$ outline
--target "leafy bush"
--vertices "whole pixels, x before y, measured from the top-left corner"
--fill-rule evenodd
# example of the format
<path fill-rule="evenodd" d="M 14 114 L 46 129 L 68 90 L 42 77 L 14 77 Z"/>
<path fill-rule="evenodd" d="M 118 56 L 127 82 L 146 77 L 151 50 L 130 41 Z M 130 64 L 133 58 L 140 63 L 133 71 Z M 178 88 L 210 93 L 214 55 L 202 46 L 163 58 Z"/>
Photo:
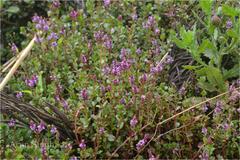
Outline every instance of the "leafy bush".
<path fill-rule="evenodd" d="M 64 2 L 53 1 L 49 6 L 48 17 L 35 15 L 22 33 L 31 39 L 35 33 L 37 36 L 36 43 L 30 55 L 24 62 L 9 84 L 10 89 L 15 92 L 17 98 L 38 106 L 43 106 L 45 100 L 58 107 L 74 124 L 75 140 L 67 139 L 61 140 L 56 129 L 51 124 L 47 126 L 45 122 L 35 122 L 29 121 L 29 126 L 23 129 L 18 127 L 10 116 L 4 115 L 4 119 L 10 119 L 8 126 L 1 124 L 1 135 L 11 135 L 0 139 L 5 150 L 3 154 L 7 159 L 26 158 L 39 158 L 70 159 L 75 157 L 93 159 L 111 158 L 126 159 L 134 158 L 143 159 L 147 158 L 151 159 L 202 158 L 238 158 L 239 148 L 238 118 L 239 114 L 239 81 L 235 80 L 239 77 L 238 69 L 239 65 L 238 43 L 239 39 L 239 10 L 234 3 L 226 2 L 219 3 L 207 1 L 194 2 L 181 1 L 177 2 L 169 1 L 116 1 L 104 0 L 104 2 L 89 0 L 85 4 L 86 8 L 77 10 L 70 6 L 63 6 L 69 10 L 63 13 L 61 9 Z M 185 68 L 194 70 L 198 83 L 183 87 L 179 90 L 169 81 L 168 69 L 175 65 L 174 60 L 170 53 L 173 43 L 190 54 L 195 61 L 193 66 L 185 66 Z M 168 120 L 168 118 L 179 113 L 209 97 L 228 90 L 229 86 L 229 93 L 207 102 L 195 109 Z M 196 86 L 201 88 L 201 94 L 196 94 Z M 221 22 L 213 22 L 217 15 Z M 220 11 L 213 16 L 211 12 L 216 10 Z M 25 140 L 27 134 L 30 140 Z M 192 11 L 188 14 L 185 9 Z M 199 16 L 204 14 L 203 18 Z M 231 59 L 230 63 L 227 59 Z"/>

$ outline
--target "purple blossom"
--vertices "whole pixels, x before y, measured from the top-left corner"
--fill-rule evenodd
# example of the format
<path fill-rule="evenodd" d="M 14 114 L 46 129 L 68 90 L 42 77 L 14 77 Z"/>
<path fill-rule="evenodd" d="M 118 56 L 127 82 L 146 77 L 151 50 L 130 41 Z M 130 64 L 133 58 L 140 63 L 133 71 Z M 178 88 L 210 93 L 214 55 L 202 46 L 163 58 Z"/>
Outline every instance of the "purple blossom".
<path fill-rule="evenodd" d="M 84 99 L 82 100 L 88 100 L 88 93 L 87 89 L 84 88 L 81 92 L 82 93 L 80 93 L 82 98 Z"/>
<path fill-rule="evenodd" d="M 52 32 L 48 37 L 47 39 L 50 40 L 54 39 L 57 40 L 58 39 L 58 35 L 54 32 Z"/>
<path fill-rule="evenodd" d="M 217 101 L 215 106 L 214 113 L 215 114 L 219 114 L 222 110 L 223 105 L 221 101 Z"/>
<path fill-rule="evenodd" d="M 147 80 L 147 74 L 145 72 L 144 74 L 140 76 L 140 81 L 143 85 Z"/>
<path fill-rule="evenodd" d="M 68 109 L 68 102 L 67 101 L 63 99 L 61 102 L 63 106 L 63 107 L 65 110 Z"/>
<path fill-rule="evenodd" d="M 137 117 L 136 119 L 136 115 L 134 115 L 132 119 L 131 118 L 130 123 L 131 127 L 135 127 L 138 122 Z"/>
<path fill-rule="evenodd" d="M 31 119 L 30 124 L 30 129 L 33 131 L 35 131 L 36 127 L 36 125 Z"/>
<path fill-rule="evenodd" d="M 52 2 L 52 6 L 55 8 L 59 8 L 61 4 L 60 4 L 59 0 L 55 0 Z"/>
<path fill-rule="evenodd" d="M 78 16 L 78 12 L 74 10 L 73 9 L 70 13 L 70 17 L 74 20 L 76 20 L 77 16 Z"/>
<path fill-rule="evenodd" d="M 105 130 L 102 126 L 100 129 L 99 127 L 99 133 L 102 134 L 106 131 Z"/>
<path fill-rule="evenodd" d="M 116 18 L 120 21 L 122 21 L 122 15 L 120 15 Z"/>
<path fill-rule="evenodd" d="M 34 75 L 30 78 L 32 79 L 26 79 L 25 82 L 27 86 L 32 87 L 36 86 L 36 85 L 38 81 L 38 76 L 36 75 Z"/>
<path fill-rule="evenodd" d="M 41 18 L 39 16 L 35 15 L 32 17 L 32 22 L 37 23 L 38 23 Z"/>
<path fill-rule="evenodd" d="M 82 63 L 86 64 L 87 62 L 87 57 L 85 55 L 81 55 L 81 59 Z"/>
<path fill-rule="evenodd" d="M 233 24 L 232 26 L 232 21 L 230 20 L 229 19 L 226 23 L 226 28 L 228 29 L 232 28 Z"/>
<path fill-rule="evenodd" d="M 112 0 L 103 0 L 105 8 L 106 7 L 108 7 L 110 5 L 111 1 Z"/>
<path fill-rule="evenodd" d="M 82 139 L 80 144 L 79 145 L 80 149 L 85 149 L 86 147 L 85 141 L 86 140 Z"/>
<path fill-rule="evenodd" d="M 113 82 L 114 85 L 118 85 L 120 82 L 120 80 L 118 79 L 114 79 Z"/>
<path fill-rule="evenodd" d="M 23 97 L 23 93 L 21 92 L 17 92 L 16 97 L 16 98 L 21 99 L 19 98 Z"/>
<path fill-rule="evenodd" d="M 131 86 L 134 85 L 135 79 L 135 77 L 134 76 L 130 76 L 129 78 L 129 82 Z"/>
<path fill-rule="evenodd" d="M 202 133 L 205 135 L 207 135 L 207 128 L 203 127 L 202 129 Z"/>
<path fill-rule="evenodd" d="M 137 54 L 141 54 L 142 52 L 142 51 L 139 47 L 136 51 Z"/>
<path fill-rule="evenodd" d="M 209 106 L 210 108 L 210 104 L 209 103 L 205 103 L 203 106 L 203 108 L 202 108 L 205 113 L 208 109 Z"/>
<path fill-rule="evenodd" d="M 42 144 L 41 147 L 41 154 L 45 156 L 46 156 L 47 152 L 46 148 L 46 144 Z"/>
<path fill-rule="evenodd" d="M 14 44 L 16 43 L 12 43 L 11 48 L 11 50 L 15 55 L 18 51 L 18 49 L 16 45 Z"/>
<path fill-rule="evenodd" d="M 173 59 L 170 55 L 168 55 L 165 60 L 166 65 L 167 64 L 169 64 L 173 63 L 174 60 Z"/>
<path fill-rule="evenodd" d="M 154 26 L 156 22 L 154 17 L 153 16 L 149 16 L 147 22 L 143 23 L 143 28 L 148 29 L 153 27 Z"/>
<path fill-rule="evenodd" d="M 71 157 L 70 156 L 70 160 L 77 160 L 79 159 L 75 156 Z"/>
<path fill-rule="evenodd" d="M 46 20 L 41 17 L 40 17 L 36 15 L 32 17 L 32 22 L 37 24 L 35 25 L 36 29 L 45 31 L 49 30 L 49 26 Z"/>
<path fill-rule="evenodd" d="M 108 40 L 104 41 L 104 46 L 109 50 L 113 49 L 112 48 L 112 41 L 110 39 L 106 39 Z"/>
<path fill-rule="evenodd" d="M 235 90 L 230 93 L 231 94 L 229 98 L 229 99 L 231 102 L 235 102 L 239 101 L 240 97 L 240 92 L 235 89 Z"/>
<path fill-rule="evenodd" d="M 120 52 L 120 57 L 121 59 L 126 58 L 127 53 L 127 49 L 123 48 L 122 48 Z"/>
<path fill-rule="evenodd" d="M 145 95 L 141 95 L 141 101 L 144 102 L 146 100 L 146 96 Z"/>
<path fill-rule="evenodd" d="M 226 122 L 222 125 L 224 130 L 226 131 L 230 128 L 228 122 L 227 124 Z"/>
<path fill-rule="evenodd" d="M 133 85 L 132 88 L 132 92 L 135 94 L 139 93 L 139 88 L 135 85 Z"/>
<path fill-rule="evenodd" d="M 41 133 L 45 128 L 45 124 L 42 122 L 40 122 L 40 123 L 37 127 L 35 131 L 37 132 L 35 133 Z"/>
<path fill-rule="evenodd" d="M 209 154 L 205 151 L 198 157 L 202 160 L 209 160 Z"/>
<path fill-rule="evenodd" d="M 36 43 L 42 43 L 43 42 L 43 38 L 38 36 L 37 36 L 35 40 Z"/>
<path fill-rule="evenodd" d="M 240 115 L 240 108 L 238 108 L 237 111 Z"/>
<path fill-rule="evenodd" d="M 159 28 L 155 28 L 154 32 L 157 36 L 160 32 Z"/>
<path fill-rule="evenodd" d="M 186 94 L 186 90 L 185 86 L 183 86 L 178 90 L 180 91 L 178 91 L 180 95 L 182 95 Z"/>
<path fill-rule="evenodd" d="M 136 144 L 136 148 L 138 151 L 145 145 L 146 141 L 147 140 L 143 139 L 141 140 Z"/>
<path fill-rule="evenodd" d="M 98 31 L 94 33 L 94 37 L 96 41 L 101 41 L 103 39 L 104 33 L 103 31 Z"/>
<path fill-rule="evenodd" d="M 124 105 L 126 104 L 126 100 L 123 98 L 121 98 L 120 103 Z"/>
<path fill-rule="evenodd" d="M 55 41 L 51 43 L 52 48 L 53 47 L 56 47 L 58 45 L 57 42 L 56 43 Z"/>
<path fill-rule="evenodd" d="M 51 133 L 52 134 L 58 133 L 57 132 L 57 128 L 54 126 L 52 126 L 50 131 Z"/>
<path fill-rule="evenodd" d="M 136 21 L 138 18 L 137 13 L 136 15 L 135 13 L 131 15 L 133 21 Z"/>
<path fill-rule="evenodd" d="M 12 119 L 11 118 L 9 122 L 8 123 L 9 128 L 10 127 L 14 127 L 16 123 L 16 120 Z"/>

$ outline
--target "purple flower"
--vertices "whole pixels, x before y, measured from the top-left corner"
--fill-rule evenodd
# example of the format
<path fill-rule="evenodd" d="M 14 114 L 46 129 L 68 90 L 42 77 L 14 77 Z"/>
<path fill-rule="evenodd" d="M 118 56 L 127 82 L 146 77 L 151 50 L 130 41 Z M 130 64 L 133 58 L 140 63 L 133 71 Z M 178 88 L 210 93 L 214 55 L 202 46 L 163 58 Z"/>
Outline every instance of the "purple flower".
<path fill-rule="evenodd" d="M 135 127 L 138 122 L 138 121 L 135 115 L 134 115 L 132 119 L 131 118 L 130 123 L 131 127 Z"/>
<path fill-rule="evenodd" d="M 35 131 L 37 132 L 35 133 L 41 133 L 45 128 L 45 126 L 43 122 L 40 122 L 40 123 L 37 127 Z"/>
<path fill-rule="evenodd" d="M 23 97 L 23 93 L 21 92 L 17 92 L 16 97 L 16 98 L 21 99 L 19 98 Z"/>
<path fill-rule="evenodd" d="M 94 37 L 96 41 L 102 41 L 104 34 L 104 32 L 102 31 L 98 31 L 94 33 Z"/>
<path fill-rule="evenodd" d="M 106 131 L 105 130 L 102 126 L 100 129 L 99 127 L 99 133 L 102 134 Z"/>
<path fill-rule="evenodd" d="M 78 12 L 74 10 L 73 9 L 70 13 L 70 17 L 74 20 L 76 20 L 77 16 L 78 16 Z"/>
<path fill-rule="evenodd" d="M 208 109 L 208 107 L 211 105 L 209 103 L 205 103 L 203 106 L 203 108 L 202 108 L 205 113 Z"/>
<path fill-rule="evenodd" d="M 85 149 L 86 147 L 85 141 L 86 140 L 82 139 L 80 144 L 79 145 L 80 149 Z"/>
<path fill-rule="evenodd" d="M 223 129 L 226 131 L 230 128 L 228 123 L 225 122 L 223 125 Z"/>
<path fill-rule="evenodd" d="M 71 150 L 72 148 L 72 146 L 69 142 L 65 147 L 66 149 Z"/>
<path fill-rule="evenodd" d="M 38 36 L 37 36 L 35 40 L 36 43 L 40 43 L 43 42 L 43 38 Z"/>
<path fill-rule="evenodd" d="M 70 160 L 77 160 L 79 159 L 75 156 L 71 157 L 70 156 Z"/>
<path fill-rule="evenodd" d="M 138 18 L 137 14 L 132 14 L 131 16 L 134 21 L 136 21 Z"/>
<path fill-rule="evenodd" d="M 198 157 L 202 160 L 209 160 L 209 154 L 205 151 Z"/>
<path fill-rule="evenodd" d="M 137 54 L 141 54 L 142 52 L 140 48 L 139 47 L 136 51 Z"/>
<path fill-rule="evenodd" d="M 240 97 L 240 92 L 236 90 L 232 91 L 232 92 L 229 98 L 229 99 L 231 102 L 235 102 L 239 101 Z"/>
<path fill-rule="evenodd" d="M 114 79 L 113 82 L 114 85 L 118 85 L 120 82 L 120 80 L 118 79 Z"/>
<path fill-rule="evenodd" d="M 126 58 L 127 53 L 127 49 L 123 48 L 122 48 L 120 52 L 120 57 L 121 59 Z"/>
<path fill-rule="evenodd" d="M 232 21 L 230 20 L 229 19 L 226 23 L 226 28 L 228 29 L 232 28 L 233 24 L 232 26 Z"/>
<path fill-rule="evenodd" d="M 37 24 L 35 25 L 36 29 L 40 30 L 44 30 L 45 31 L 49 30 L 49 26 L 46 20 L 41 17 L 40 17 L 36 15 L 32 17 L 32 21 Z"/>
<path fill-rule="evenodd" d="M 132 88 L 132 92 L 135 94 L 139 93 L 139 88 L 135 85 L 133 85 Z"/>
<path fill-rule="evenodd" d="M 60 3 L 59 0 L 55 0 L 52 2 L 52 6 L 55 8 L 59 8 L 60 7 Z"/>
<path fill-rule="evenodd" d="M 15 55 L 18 51 L 18 49 L 16 45 L 14 44 L 16 43 L 12 43 L 11 48 L 11 50 Z"/>
<path fill-rule="evenodd" d="M 48 37 L 47 39 L 50 40 L 54 39 L 57 40 L 58 39 L 58 35 L 54 32 L 52 32 Z"/>
<path fill-rule="evenodd" d="M 103 0 L 104 2 L 104 6 L 107 7 L 110 5 L 111 1 L 112 0 Z"/>
<path fill-rule="evenodd" d="M 221 101 L 217 101 L 215 106 L 214 113 L 215 114 L 219 114 L 222 110 L 223 105 Z"/>
<path fill-rule="evenodd" d="M 55 41 L 51 43 L 52 48 L 53 47 L 56 47 L 58 45 L 57 42 L 56 43 Z"/>
<path fill-rule="evenodd" d="M 38 82 L 38 78 L 37 75 L 34 75 L 30 78 L 32 79 L 26 79 L 25 82 L 27 86 L 32 87 L 36 86 L 37 82 Z"/>
<path fill-rule="evenodd" d="M 126 104 L 126 102 L 124 98 L 121 98 L 120 103 L 124 105 Z"/>
<path fill-rule="evenodd" d="M 131 86 L 134 85 L 135 79 L 135 77 L 134 76 L 130 76 L 129 78 L 129 82 Z"/>
<path fill-rule="evenodd" d="M 146 100 L 146 96 L 145 95 L 141 95 L 141 101 L 144 102 Z"/>
<path fill-rule="evenodd" d="M 146 141 L 147 140 L 143 139 L 141 140 L 136 144 L 136 148 L 138 151 L 145 145 Z"/>
<path fill-rule="evenodd" d="M 178 91 L 180 95 L 182 95 L 186 94 L 186 89 L 183 85 L 179 90 L 180 91 Z"/>
<path fill-rule="evenodd" d="M 112 48 L 112 41 L 109 39 L 108 39 L 104 42 L 104 46 L 109 50 L 113 49 Z"/>
<path fill-rule="evenodd" d="M 154 31 L 154 32 L 157 36 L 160 32 L 159 28 L 156 28 Z"/>
<path fill-rule="evenodd" d="M 88 93 L 87 89 L 84 88 L 81 92 L 82 93 L 80 93 L 82 98 L 84 99 L 82 100 L 88 100 Z"/>
<path fill-rule="evenodd" d="M 82 55 L 81 58 L 82 63 L 86 64 L 87 62 L 87 57 L 84 55 Z"/>
<path fill-rule="evenodd" d="M 30 129 L 33 131 L 35 131 L 36 127 L 36 125 L 31 119 L 30 124 Z"/>
<path fill-rule="evenodd" d="M 203 127 L 202 130 L 202 132 L 205 136 L 207 133 L 207 128 Z"/>
<path fill-rule="evenodd" d="M 15 126 L 16 122 L 16 120 L 12 119 L 8 122 L 8 126 L 11 127 Z"/>
<path fill-rule="evenodd" d="M 240 108 L 238 108 L 237 111 L 240 115 Z"/>
<path fill-rule="evenodd" d="M 57 132 L 57 128 L 54 126 L 52 126 L 50 132 L 52 133 L 50 134 L 55 134 Z"/>
<path fill-rule="evenodd" d="M 47 151 L 46 148 L 46 144 L 42 144 L 41 147 L 41 151 L 42 155 L 46 156 Z"/>
<path fill-rule="evenodd" d="M 63 106 L 63 107 L 65 110 L 68 109 L 68 102 L 67 101 L 63 99 L 61 102 Z"/>
<path fill-rule="evenodd" d="M 41 18 L 39 16 L 35 15 L 32 17 L 32 22 L 37 23 L 38 23 Z"/>
<path fill-rule="evenodd" d="M 167 64 L 169 64 L 173 63 L 174 60 L 173 59 L 170 55 L 168 55 L 165 60 L 166 65 Z"/>
<path fill-rule="evenodd" d="M 143 85 L 147 80 L 147 74 L 145 72 L 144 74 L 140 76 L 140 81 Z"/>
<path fill-rule="evenodd" d="M 143 28 L 148 29 L 153 27 L 154 26 L 156 22 L 154 17 L 153 16 L 149 16 L 147 22 L 143 23 Z"/>

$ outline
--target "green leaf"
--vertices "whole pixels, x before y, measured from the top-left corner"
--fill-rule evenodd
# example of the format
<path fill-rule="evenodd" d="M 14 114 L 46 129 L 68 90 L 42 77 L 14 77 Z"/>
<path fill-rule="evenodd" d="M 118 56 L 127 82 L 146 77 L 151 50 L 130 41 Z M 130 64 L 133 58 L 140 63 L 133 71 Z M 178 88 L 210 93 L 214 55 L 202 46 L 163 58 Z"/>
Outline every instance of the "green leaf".
<path fill-rule="evenodd" d="M 234 8 L 224 4 L 222 7 L 222 10 L 223 14 L 224 14 L 228 16 L 234 17 L 238 15 L 238 11 Z"/>
<path fill-rule="evenodd" d="M 112 142 L 115 140 L 115 136 L 111 134 L 107 134 L 109 135 L 107 136 L 109 141 Z"/>
<path fill-rule="evenodd" d="M 194 70 L 200 67 L 201 66 L 195 66 L 189 65 L 185 65 L 181 67 L 185 68 L 183 69 Z"/>
<path fill-rule="evenodd" d="M 15 6 L 12 6 L 8 8 L 7 11 L 7 12 L 14 13 L 18 13 L 20 11 L 19 7 Z"/>
<path fill-rule="evenodd" d="M 240 64 L 236 64 L 234 67 L 229 70 L 224 70 L 223 73 L 224 79 L 227 79 L 235 77 L 239 77 L 240 76 L 239 67 L 240 69 Z"/>
<path fill-rule="evenodd" d="M 20 92 L 26 93 L 32 95 L 32 91 L 28 90 L 23 90 Z"/>
<path fill-rule="evenodd" d="M 207 15 L 211 15 L 212 6 L 212 2 L 214 1 L 211 0 L 200 0 L 199 4 L 201 8 Z"/>

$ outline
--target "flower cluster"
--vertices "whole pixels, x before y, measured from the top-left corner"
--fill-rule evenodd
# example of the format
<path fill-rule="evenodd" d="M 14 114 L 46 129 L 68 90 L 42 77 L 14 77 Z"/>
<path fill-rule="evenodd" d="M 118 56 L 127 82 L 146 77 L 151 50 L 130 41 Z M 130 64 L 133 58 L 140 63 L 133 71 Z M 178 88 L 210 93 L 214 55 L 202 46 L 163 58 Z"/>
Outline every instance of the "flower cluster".
<path fill-rule="evenodd" d="M 136 115 L 134 115 L 134 116 L 130 121 L 130 125 L 133 127 L 135 127 L 138 122 L 137 117 L 136 119 Z"/>
<path fill-rule="evenodd" d="M 156 23 L 156 21 L 154 17 L 153 16 L 149 16 L 147 22 L 144 22 L 143 24 L 143 28 L 148 29 L 153 28 Z"/>
<path fill-rule="evenodd" d="M 84 139 L 82 139 L 79 145 L 80 149 L 85 149 L 86 148 L 86 144 Z"/>
<path fill-rule="evenodd" d="M 173 62 L 173 58 L 172 57 L 168 55 L 164 60 L 163 62 L 159 61 L 155 63 L 157 64 L 155 66 L 151 66 L 150 70 L 151 74 L 157 74 L 161 73 L 161 72 L 163 69 L 165 65 L 170 64 Z"/>
<path fill-rule="evenodd" d="M 27 86 L 31 87 L 35 87 L 38 82 L 38 76 L 36 75 L 34 75 L 30 78 L 32 79 L 26 79 L 25 82 Z"/>
<path fill-rule="evenodd" d="M 47 21 L 47 20 L 42 17 L 35 15 L 32 17 L 32 22 L 36 24 L 35 25 L 36 29 L 44 31 L 48 31 L 49 29 L 49 25 Z"/>
<path fill-rule="evenodd" d="M 32 121 L 30 121 L 30 129 L 36 133 L 38 134 L 41 133 L 45 128 L 46 130 L 45 124 L 42 122 L 41 121 L 39 125 L 38 125 Z"/>
<path fill-rule="evenodd" d="M 148 134 L 145 134 L 144 138 L 139 141 L 136 145 L 136 148 L 138 151 L 142 149 L 147 142 L 148 142 L 149 136 Z"/>
<path fill-rule="evenodd" d="M 16 120 L 15 119 L 11 119 L 8 123 L 8 126 L 11 127 L 15 126 L 16 122 Z"/>
<path fill-rule="evenodd" d="M 17 98 L 19 99 L 23 97 L 23 93 L 21 92 L 17 92 L 16 97 Z"/>
<path fill-rule="evenodd" d="M 112 48 L 112 41 L 110 36 L 106 34 L 102 31 L 98 31 L 94 33 L 94 37 L 96 41 L 102 43 L 106 49 L 111 50 Z"/>

